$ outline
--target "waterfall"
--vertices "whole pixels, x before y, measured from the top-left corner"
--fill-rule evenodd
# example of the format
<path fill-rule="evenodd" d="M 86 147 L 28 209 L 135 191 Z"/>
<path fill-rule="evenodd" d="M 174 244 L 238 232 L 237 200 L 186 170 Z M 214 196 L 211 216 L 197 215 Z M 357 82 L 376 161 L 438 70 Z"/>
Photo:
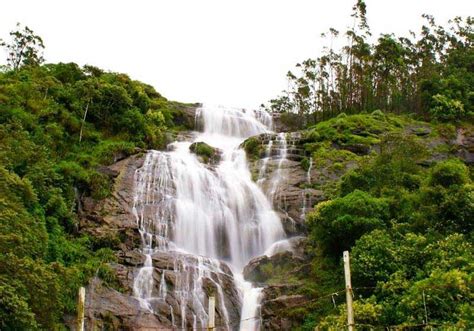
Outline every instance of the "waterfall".
<path fill-rule="evenodd" d="M 301 218 L 305 218 L 307 209 L 307 204 L 309 203 L 311 209 L 311 199 L 312 198 L 308 197 L 307 191 L 308 193 L 308 187 L 304 187 L 306 188 L 302 191 L 302 209 Z M 313 163 L 313 159 L 310 156 L 308 169 L 306 173 L 306 180 L 308 185 L 311 185 L 311 171 Z M 306 200 L 309 199 L 309 201 Z"/>
<path fill-rule="evenodd" d="M 311 156 L 309 159 L 309 164 L 308 169 L 306 174 L 307 184 L 311 185 L 311 171 L 313 163 L 313 160 Z"/>
<path fill-rule="evenodd" d="M 260 167 L 258 176 L 257 183 L 260 187 L 265 179 L 265 175 L 268 163 L 271 158 L 272 147 L 273 145 L 273 140 L 269 140 L 269 141 L 266 148 L 265 155 L 265 156 L 262 161 L 262 166 Z"/>
<path fill-rule="evenodd" d="M 272 207 L 271 202 L 256 183 L 252 181 L 244 150 L 238 147 L 246 137 L 268 132 L 271 125 L 271 116 L 263 111 L 251 111 L 242 109 L 204 106 L 197 111 L 196 121 L 202 124 L 203 132 L 197 133 L 191 141 L 175 142 L 169 145 L 169 152 L 150 151 L 146 156 L 143 166 L 135 172 L 135 196 L 133 209 L 142 240 L 142 252 L 145 256 L 145 263 L 136 276 L 134 282 L 134 296 L 138 298 L 142 307 L 153 312 L 153 304 L 165 303 L 171 292 L 179 302 L 179 313 L 170 306 L 170 320 L 179 327 L 195 329 L 205 327 L 207 322 L 207 297 L 204 287 L 204 279 L 216 289 L 217 306 L 224 324 L 230 329 L 229 315 L 225 303 L 226 298 L 221 283 L 230 277 L 241 292 L 242 306 L 242 330 L 259 330 L 258 316 L 248 316 L 257 313 L 261 289 L 253 288 L 241 275 L 244 266 L 253 258 L 261 255 L 274 243 L 285 238 L 284 232 L 278 216 Z M 174 287 L 168 288 L 166 284 L 167 279 L 164 270 L 160 277 L 153 277 L 153 255 L 162 252 L 175 254 L 173 270 L 166 273 L 173 273 Z M 221 162 L 214 167 L 202 163 L 189 149 L 192 142 L 204 142 L 220 150 Z M 277 135 L 278 146 L 285 146 L 281 153 L 286 153 L 285 135 Z M 159 291 L 154 291 L 155 281 L 159 281 Z M 277 182 L 272 182 L 272 189 L 277 189 Z M 278 169 L 278 181 L 282 177 Z"/>
<path fill-rule="evenodd" d="M 283 178 L 282 171 L 282 166 L 285 162 L 287 160 L 288 146 L 286 137 L 286 133 L 279 133 L 276 138 L 277 154 L 278 163 L 276 172 L 272 179 L 269 195 L 273 202 L 277 197 L 280 201 L 282 197 L 281 197 L 278 191 L 279 185 Z"/>

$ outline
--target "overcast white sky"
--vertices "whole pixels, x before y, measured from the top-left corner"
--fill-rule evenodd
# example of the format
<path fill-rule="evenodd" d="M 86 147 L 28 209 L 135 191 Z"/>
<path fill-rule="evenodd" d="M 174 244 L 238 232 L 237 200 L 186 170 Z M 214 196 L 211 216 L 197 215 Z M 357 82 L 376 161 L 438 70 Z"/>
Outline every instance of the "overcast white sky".
<path fill-rule="evenodd" d="M 46 46 L 45 57 L 48 62 L 75 62 L 81 65 L 91 64 L 108 70 L 127 73 L 133 78 L 149 83 L 169 99 L 190 102 L 208 102 L 236 106 L 256 106 L 276 96 L 286 85 L 285 73 L 296 63 L 309 57 L 316 57 L 321 48 L 319 35 L 332 26 L 342 30 L 351 23 L 350 16 L 351 8 L 355 0 L 332 0 L 328 1 L 306 0 L 137 0 L 133 1 L 99 0 L 56 1 L 50 0 L 16 0 L 3 2 L 0 14 L 0 37 L 7 39 L 9 31 L 13 30 L 17 21 L 27 25 L 43 38 Z M 474 0 L 367 0 L 369 23 L 375 36 L 382 32 L 406 33 L 410 29 L 418 31 L 422 21 L 420 17 L 422 13 L 431 13 L 441 22 L 458 15 L 474 15 Z M 5 63 L 2 56 L 0 63 Z"/>

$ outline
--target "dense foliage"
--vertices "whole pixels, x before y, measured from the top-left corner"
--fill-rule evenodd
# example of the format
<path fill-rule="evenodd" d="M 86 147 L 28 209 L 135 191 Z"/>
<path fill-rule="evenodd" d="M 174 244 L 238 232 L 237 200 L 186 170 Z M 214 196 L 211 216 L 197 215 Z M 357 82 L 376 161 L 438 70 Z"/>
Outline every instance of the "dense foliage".
<path fill-rule="evenodd" d="M 356 323 L 380 327 L 398 325 L 448 325 L 466 328 L 474 327 L 474 311 L 471 304 L 474 297 L 473 243 L 474 209 L 474 186 L 469 169 L 460 159 L 450 158 L 434 163 L 429 168 L 422 162 L 427 149 L 413 137 L 388 135 L 380 143 L 381 153 L 362 160 L 357 168 L 349 171 L 339 180 L 338 192 L 331 200 L 320 203 L 307 219 L 316 259 L 326 256 L 332 259 L 333 273 L 341 273 L 340 260 L 343 250 L 350 250 L 352 254 L 353 285 L 357 294 L 355 307 Z M 330 314 L 326 311 L 307 313 L 322 327 L 342 327 L 346 325 L 345 306 L 341 305 L 340 309 Z"/>
<path fill-rule="evenodd" d="M 110 273 L 105 262 L 114 259 L 112 251 L 94 238 L 78 233 L 77 203 L 83 195 L 100 199 L 109 195 L 111 180 L 99 167 L 143 148 L 161 148 L 166 143 L 165 131 L 175 129 L 173 118 L 179 116 L 181 105 L 168 101 L 150 86 L 134 80 L 123 74 L 111 73 L 89 66 L 82 68 L 73 63 L 41 64 L 41 58 L 34 46 L 41 41 L 29 28 L 11 33 L 14 39 L 8 46 L 9 53 L 8 66 L 0 75 L 0 330 L 57 329 L 65 312 L 74 312 L 77 289 L 95 274 L 110 282 Z"/>
<path fill-rule="evenodd" d="M 270 111 L 283 113 L 282 118 L 290 124 L 312 123 L 333 117 L 343 112 L 350 114 L 379 109 L 385 112 L 412 113 L 441 120 L 457 120 L 472 116 L 474 109 L 474 102 L 472 88 L 474 81 L 474 21 L 472 17 L 452 19 L 448 28 L 437 25 L 433 17 L 424 14 L 426 21 L 418 35 L 411 33 L 410 37 L 401 37 L 390 34 L 383 34 L 373 43 L 366 15 L 367 9 L 363 0 L 358 0 L 354 7 L 352 16 L 354 23 L 343 35 L 333 27 L 323 37 L 327 38 L 329 46 L 325 47 L 322 55 L 315 59 L 308 59 L 296 65 L 296 73 L 288 72 L 287 76 L 289 88 L 279 97 L 270 101 L 267 107 Z"/>
<path fill-rule="evenodd" d="M 318 181 L 304 186 L 322 190 L 329 200 L 316 204 L 315 211 L 307 215 L 312 269 L 310 275 L 299 275 L 303 279 L 296 293 L 308 296 L 311 300 L 308 306 L 284 310 L 287 315 L 305 319 L 301 329 L 344 329 L 347 324 L 346 308 L 340 292 L 343 287 L 341 258 L 343 250 L 350 250 L 352 257 L 355 321 L 359 329 L 384 329 L 391 327 L 423 328 L 429 325 L 469 329 L 474 328 L 474 272 L 473 265 L 474 187 L 472 171 L 455 153 L 457 139 L 464 140 L 463 132 L 471 132 L 474 112 L 474 19 L 456 17 L 445 27 L 438 25 L 432 16 L 422 15 L 426 22 L 418 35 L 411 32 L 408 38 L 383 33 L 376 40 L 372 37 L 367 19 L 367 9 L 363 0 L 357 0 L 352 13 L 353 25 L 343 34 L 332 27 L 323 37 L 328 41 L 322 55 L 296 64 L 296 72 L 288 72 L 288 89 L 263 107 L 279 115 L 279 120 L 291 130 L 302 129 L 306 156 L 301 162 L 302 169 L 308 171 L 311 159 L 313 168 L 318 170 Z"/>
<path fill-rule="evenodd" d="M 314 165 L 340 178 L 321 188 L 328 200 L 319 204 L 307 220 L 310 237 L 311 272 L 287 277 L 290 282 L 306 281 L 297 290 L 314 299 L 307 307 L 299 307 L 287 314 L 304 318 L 303 329 L 313 330 L 315 326 L 341 328 L 345 326 L 345 308 L 340 297 L 321 301 L 321 297 L 341 289 L 341 251 L 351 250 L 355 301 L 356 323 L 368 326 L 446 324 L 466 328 L 474 328 L 474 272 L 473 268 L 474 186 L 471 169 L 454 157 L 435 159 L 416 135 L 408 135 L 405 128 L 420 126 L 407 116 L 391 116 L 388 112 L 415 114 L 441 121 L 460 123 L 471 118 L 473 110 L 474 59 L 472 19 L 454 19 L 452 30 L 437 26 L 431 16 L 417 39 L 383 35 L 371 45 L 365 5 L 360 0 L 354 8 L 355 26 L 345 33 L 349 44 L 338 51 L 329 46 L 323 56 L 298 65 L 299 74 L 288 73 L 291 88 L 282 97 L 271 101 L 269 108 L 297 127 L 306 124 L 304 132 L 306 158 L 301 163 L 306 171 L 312 158 Z M 106 198 L 110 192 L 111 180 L 101 167 L 143 149 L 164 147 L 169 133 L 179 128 L 182 105 L 166 100 L 149 85 L 130 79 L 127 75 L 107 72 L 91 66 L 80 67 L 73 63 L 43 64 L 43 40 L 27 27 L 11 33 L 11 43 L 0 42 L 8 51 L 7 65 L 0 73 L 0 330 L 62 329 L 63 315 L 74 312 L 77 289 L 95 275 L 112 284 L 113 277 L 107 263 L 114 260 L 114 253 L 107 244 L 78 231 L 77 207 L 81 197 Z M 192 150 L 207 162 L 218 154 L 208 146 L 198 142 Z M 249 138 L 243 146 L 251 158 L 258 158 L 261 146 L 256 138 Z M 278 279 L 278 266 L 269 265 L 265 271 Z M 445 125 L 438 131 L 451 136 L 455 126 Z M 335 39 L 340 33 L 332 28 L 328 37 Z"/>

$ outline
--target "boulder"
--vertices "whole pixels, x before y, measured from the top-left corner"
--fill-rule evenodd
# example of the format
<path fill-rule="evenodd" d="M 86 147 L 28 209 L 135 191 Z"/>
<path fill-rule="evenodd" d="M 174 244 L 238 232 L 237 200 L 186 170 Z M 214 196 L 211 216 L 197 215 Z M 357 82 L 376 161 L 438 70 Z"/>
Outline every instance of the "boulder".
<path fill-rule="evenodd" d="M 213 165 L 215 165 L 219 163 L 221 158 L 221 154 L 222 154 L 220 150 L 209 145 L 204 142 L 195 142 L 191 144 L 189 148 L 191 152 L 197 155 L 199 160 L 203 163 Z"/>
<path fill-rule="evenodd" d="M 278 249 L 278 247 L 272 251 L 271 247 L 269 253 L 267 250 L 267 255 L 260 256 L 253 259 L 246 265 L 243 271 L 243 275 L 246 280 L 263 285 L 266 284 L 273 284 L 285 282 L 289 282 L 287 276 L 297 276 L 296 272 L 309 272 L 310 265 L 308 257 L 305 252 L 306 238 L 302 237 L 295 237 L 284 241 L 286 245 L 281 245 L 285 249 Z M 277 243 L 274 245 L 278 245 L 281 243 Z"/>
<path fill-rule="evenodd" d="M 172 330 L 170 324 L 149 311 L 140 307 L 138 300 L 132 296 L 117 291 L 106 286 L 96 277 L 86 289 L 85 316 L 85 330 L 132 330 L 149 331 L 158 329 L 167 330 Z"/>

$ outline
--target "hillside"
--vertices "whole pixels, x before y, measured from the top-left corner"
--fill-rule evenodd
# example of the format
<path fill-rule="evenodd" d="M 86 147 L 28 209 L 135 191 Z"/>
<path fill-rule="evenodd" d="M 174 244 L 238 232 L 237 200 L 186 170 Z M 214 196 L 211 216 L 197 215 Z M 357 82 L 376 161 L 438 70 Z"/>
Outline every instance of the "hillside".
<path fill-rule="evenodd" d="M 150 86 L 130 79 L 126 74 L 109 73 L 93 67 L 81 68 L 72 62 L 22 68 L 18 70 L 0 73 L 0 192 L 1 197 L 0 226 L 1 247 L 0 276 L 1 307 L 0 317 L 2 329 L 54 329 L 60 326 L 64 314 L 75 312 L 77 289 L 96 275 L 108 280 L 111 276 L 107 263 L 115 259 L 111 243 L 82 232 L 79 221 L 83 198 L 102 199 L 111 195 L 113 175 L 104 167 L 130 155 L 142 152 L 150 148 L 163 148 L 176 132 L 194 126 L 194 118 L 185 115 L 189 105 L 168 101 Z"/>
<path fill-rule="evenodd" d="M 342 252 L 350 251 L 356 329 L 474 329 L 474 120 L 474 33 L 472 17 L 454 19 L 445 28 L 427 14 L 420 32 L 407 37 L 384 34 L 373 40 L 367 21 L 365 2 L 358 0 L 352 10 L 353 25 L 343 34 L 332 28 L 327 35 L 331 43 L 318 58 L 303 61 L 288 76 L 288 89 L 259 109 L 245 109 L 170 101 L 148 84 L 130 78 L 127 74 L 110 72 L 88 65 L 81 67 L 74 63 L 43 63 L 43 40 L 27 27 L 10 33 L 11 43 L 0 42 L 7 52 L 7 65 L 0 67 L 0 330 L 77 330 L 77 320 L 83 320 L 86 330 L 202 330 L 212 323 L 209 308 L 214 297 L 216 330 L 283 330 L 346 329 L 347 320 Z M 78 289 L 86 287 L 84 316 L 78 316 Z M 339 50 L 332 47 L 332 41 L 342 36 L 346 42 Z"/>

